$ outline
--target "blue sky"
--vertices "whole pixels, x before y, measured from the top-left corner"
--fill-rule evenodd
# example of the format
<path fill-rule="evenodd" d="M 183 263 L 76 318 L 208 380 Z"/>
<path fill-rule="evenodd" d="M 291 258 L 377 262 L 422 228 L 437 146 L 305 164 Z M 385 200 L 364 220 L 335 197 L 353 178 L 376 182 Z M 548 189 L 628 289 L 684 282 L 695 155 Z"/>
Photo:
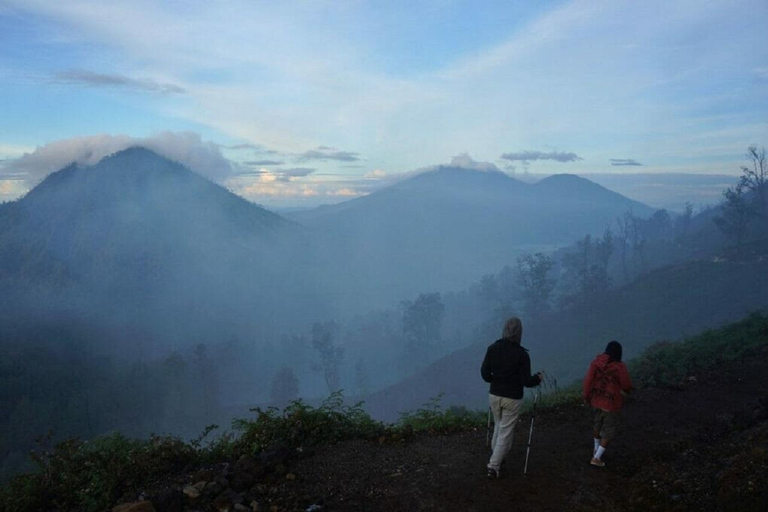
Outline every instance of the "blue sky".
<path fill-rule="evenodd" d="M 512 173 L 678 173 L 737 174 L 749 144 L 768 145 L 768 4 L 765 0 L 719 1 L 400 2 L 332 1 L 256 2 L 251 0 L 181 1 L 0 0 L 0 200 L 17 197 L 47 173 L 74 159 L 83 162 L 133 141 L 145 141 L 258 203 L 281 206 L 332 202 L 370 192 L 422 167 L 443 163 L 462 153 Z"/>

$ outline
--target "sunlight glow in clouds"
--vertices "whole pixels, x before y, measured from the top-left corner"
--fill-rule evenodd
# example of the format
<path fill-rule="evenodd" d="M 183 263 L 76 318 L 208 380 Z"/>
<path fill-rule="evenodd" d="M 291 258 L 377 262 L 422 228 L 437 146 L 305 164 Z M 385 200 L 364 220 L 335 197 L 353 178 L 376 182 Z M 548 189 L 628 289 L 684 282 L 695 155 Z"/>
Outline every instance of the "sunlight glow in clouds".
<path fill-rule="evenodd" d="M 156 132 L 195 132 L 202 139 L 220 144 L 220 150 L 175 156 L 216 181 L 227 182 L 244 168 L 267 168 L 281 185 L 280 197 L 306 197 L 307 186 L 323 198 L 330 190 L 369 193 L 359 182 L 382 168 L 395 175 L 449 160 L 464 151 L 502 167 L 519 163 L 533 173 L 628 172 L 632 166 L 612 166 L 611 159 L 640 161 L 648 173 L 684 168 L 699 173 L 737 172 L 747 145 L 768 145 L 768 50 L 764 20 L 768 18 L 768 4 L 763 0 L 697 0 L 506 2 L 421 2 L 413 4 L 358 2 L 261 3 L 244 0 L 205 2 L 3 0 L 0 15 L 0 94 L 7 106 L 0 122 L 0 145 L 39 147 L 96 133 L 127 133 L 132 140 L 151 139 Z M 317 169 L 308 175 L 278 173 L 277 167 Z M 329 174 L 337 175 L 336 189 L 324 189 Z"/>

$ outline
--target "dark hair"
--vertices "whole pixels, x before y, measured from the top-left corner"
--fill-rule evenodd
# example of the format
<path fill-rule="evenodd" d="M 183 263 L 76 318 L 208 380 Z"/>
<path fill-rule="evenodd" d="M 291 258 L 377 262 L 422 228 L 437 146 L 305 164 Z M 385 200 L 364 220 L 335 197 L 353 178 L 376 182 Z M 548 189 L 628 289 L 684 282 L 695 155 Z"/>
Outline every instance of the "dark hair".
<path fill-rule="evenodd" d="M 608 343 L 605 350 L 605 354 L 608 354 L 611 358 L 612 361 L 620 362 L 622 359 L 622 346 L 617 340 L 613 340 Z"/>

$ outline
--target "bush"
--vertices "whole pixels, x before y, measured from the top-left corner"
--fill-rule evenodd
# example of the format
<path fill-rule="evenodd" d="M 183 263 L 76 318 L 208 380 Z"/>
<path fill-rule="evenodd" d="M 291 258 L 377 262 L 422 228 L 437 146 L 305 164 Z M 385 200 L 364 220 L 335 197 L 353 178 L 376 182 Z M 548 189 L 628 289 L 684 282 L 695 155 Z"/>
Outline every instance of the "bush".
<path fill-rule="evenodd" d="M 441 407 L 442 393 L 431 399 L 421 408 L 413 412 L 404 412 L 400 414 L 400 419 L 394 427 L 395 430 L 406 430 L 416 432 L 443 433 L 454 432 L 485 425 L 486 419 L 485 412 L 477 411 L 471 411 L 464 407 L 453 406 L 442 412 Z"/>
<path fill-rule="evenodd" d="M 353 438 L 367 438 L 376 436 L 384 430 L 383 424 L 372 419 L 362 408 L 362 401 L 350 406 L 344 405 L 341 392 L 334 392 L 317 409 L 300 400 L 294 401 L 281 412 L 275 407 L 251 409 L 257 414 L 256 420 L 234 420 L 233 427 L 242 434 L 234 443 L 233 452 L 237 454 L 256 453 L 272 447 L 281 445 L 296 448 L 340 441 Z"/>
<path fill-rule="evenodd" d="M 31 454 L 38 469 L 36 473 L 19 476 L 11 481 L 1 496 L 3 510 L 22 512 L 53 509 L 64 510 L 100 511 L 106 509 L 125 491 L 139 486 L 155 477 L 174 471 L 195 460 L 196 454 L 193 448 L 177 438 L 154 436 L 147 440 L 130 440 L 117 433 L 86 442 L 71 440 L 60 443 L 52 450 L 45 447 Z"/>
<path fill-rule="evenodd" d="M 743 359 L 768 345 L 768 316 L 759 312 L 752 314 L 746 319 L 717 330 L 706 331 L 702 334 L 679 343 L 661 342 L 652 345 L 639 356 L 633 359 L 628 366 L 637 387 L 660 386 L 676 386 L 682 384 L 685 378 L 718 366 Z"/>

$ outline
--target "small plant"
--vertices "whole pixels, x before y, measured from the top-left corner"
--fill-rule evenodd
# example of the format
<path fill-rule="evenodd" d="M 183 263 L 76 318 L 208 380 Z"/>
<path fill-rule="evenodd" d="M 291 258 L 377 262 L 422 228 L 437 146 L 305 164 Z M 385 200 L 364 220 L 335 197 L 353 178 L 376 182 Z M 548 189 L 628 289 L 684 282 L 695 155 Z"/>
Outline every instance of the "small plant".
<path fill-rule="evenodd" d="M 656 386 L 679 386 L 689 377 L 726 363 L 739 360 L 760 349 L 768 346 L 768 315 L 757 312 L 752 314 L 746 319 L 717 330 L 711 330 L 679 343 L 661 342 L 654 344 L 630 362 L 629 369 L 636 385 L 641 387 Z"/>
<path fill-rule="evenodd" d="M 416 432 L 443 433 L 454 432 L 484 425 L 486 413 L 478 411 L 471 411 L 464 407 L 453 406 L 443 412 L 441 408 L 442 392 L 435 397 L 431 398 L 423 407 L 413 412 L 405 412 L 400 414 L 400 418 L 394 428 Z"/>
<path fill-rule="evenodd" d="M 256 453 L 273 446 L 284 445 L 295 448 L 345 440 L 345 439 L 374 437 L 385 429 L 383 424 L 372 419 L 362 408 L 362 401 L 350 406 L 344 404 L 342 391 L 332 393 L 317 409 L 299 400 L 294 401 L 281 412 L 275 407 L 251 409 L 258 416 L 253 420 L 238 419 L 233 422 L 233 428 L 242 434 L 235 442 L 234 453 Z"/>
<path fill-rule="evenodd" d="M 125 490 L 137 487 L 154 477 L 177 470 L 196 459 L 196 452 L 191 446 L 174 437 L 152 436 L 147 440 L 132 440 L 116 433 L 89 441 L 70 440 L 60 443 L 51 449 L 45 446 L 31 455 L 38 468 L 38 472 L 20 476 L 11 481 L 0 497 L 0 510 L 23 512 L 37 510 L 67 510 L 100 511 L 109 507 Z"/>

